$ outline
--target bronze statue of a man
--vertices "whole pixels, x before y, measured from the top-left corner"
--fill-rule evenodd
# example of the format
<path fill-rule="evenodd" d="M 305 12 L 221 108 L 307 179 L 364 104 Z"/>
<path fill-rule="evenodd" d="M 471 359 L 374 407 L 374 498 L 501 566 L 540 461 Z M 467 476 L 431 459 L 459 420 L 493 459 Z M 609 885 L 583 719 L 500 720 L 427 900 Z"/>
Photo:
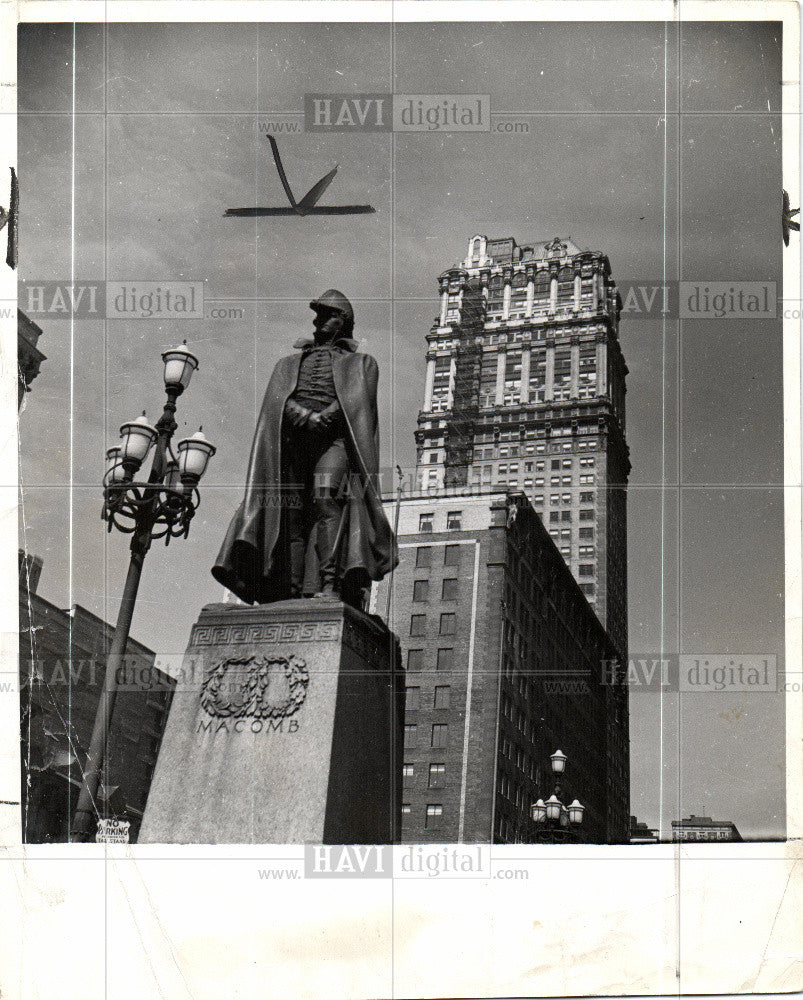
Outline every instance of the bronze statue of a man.
<path fill-rule="evenodd" d="M 340 291 L 329 290 L 309 304 L 315 313 L 313 340 L 299 340 L 294 346 L 301 351 L 278 361 L 268 385 L 252 445 L 244 499 L 234 516 L 211 574 L 246 603 L 264 603 L 304 596 L 335 597 L 359 606 L 369 581 L 382 579 L 398 562 L 396 542 L 383 510 L 377 484 L 379 449 L 377 402 L 378 367 L 375 358 L 357 351 L 357 343 L 350 338 L 354 323 L 352 305 Z"/>

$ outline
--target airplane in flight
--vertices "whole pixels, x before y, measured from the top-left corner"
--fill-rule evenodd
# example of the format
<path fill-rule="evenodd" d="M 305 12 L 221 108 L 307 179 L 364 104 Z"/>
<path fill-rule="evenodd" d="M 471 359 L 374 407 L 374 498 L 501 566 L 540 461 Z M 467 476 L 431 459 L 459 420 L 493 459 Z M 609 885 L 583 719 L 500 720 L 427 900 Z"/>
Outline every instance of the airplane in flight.
<path fill-rule="evenodd" d="M 275 163 L 284 189 L 291 206 L 271 207 L 236 208 L 226 209 L 224 215 L 228 217 L 240 217 L 330 215 L 372 214 L 377 211 L 372 205 L 320 206 L 316 204 L 334 178 L 338 169 L 337 165 L 323 177 L 297 202 L 294 197 L 281 161 L 276 140 L 271 136 L 267 136 L 270 143 Z"/>

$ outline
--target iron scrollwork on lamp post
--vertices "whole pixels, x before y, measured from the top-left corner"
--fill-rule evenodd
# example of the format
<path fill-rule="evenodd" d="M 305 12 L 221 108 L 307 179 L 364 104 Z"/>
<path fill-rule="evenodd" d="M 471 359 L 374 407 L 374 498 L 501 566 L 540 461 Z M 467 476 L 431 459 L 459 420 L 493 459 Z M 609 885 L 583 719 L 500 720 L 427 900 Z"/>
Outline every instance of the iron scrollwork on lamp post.
<path fill-rule="evenodd" d="M 115 630 L 108 657 L 106 671 L 71 832 L 71 841 L 82 842 L 91 838 L 97 806 L 98 788 L 103 767 L 119 681 L 118 677 L 129 635 L 144 559 L 154 539 L 164 538 L 167 545 L 172 537 L 188 536 L 191 521 L 199 503 L 198 483 L 216 449 L 200 431 L 178 443 L 175 455 L 171 443 L 178 425 L 175 420 L 176 401 L 189 384 L 192 374 L 198 367 L 198 359 L 184 346 L 163 352 L 165 390 L 167 398 L 162 415 L 154 427 L 150 425 L 144 415 L 120 426 L 121 443 L 107 450 L 102 517 L 107 523 L 109 533 L 113 527 L 131 536 L 131 557 Z M 134 479 L 154 445 L 153 463 L 147 480 Z"/>

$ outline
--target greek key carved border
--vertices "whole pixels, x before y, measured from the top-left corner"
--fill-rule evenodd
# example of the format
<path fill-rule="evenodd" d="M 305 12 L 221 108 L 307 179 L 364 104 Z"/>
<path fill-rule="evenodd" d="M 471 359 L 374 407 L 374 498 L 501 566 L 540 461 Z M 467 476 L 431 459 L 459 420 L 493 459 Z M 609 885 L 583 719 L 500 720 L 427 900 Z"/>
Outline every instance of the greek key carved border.
<path fill-rule="evenodd" d="M 336 620 L 315 622 L 273 622 L 265 623 L 220 625 L 212 624 L 198 624 L 194 626 L 191 638 L 191 646 L 246 644 L 263 642 L 286 643 L 325 641 L 338 641 L 341 637 L 341 622 Z"/>

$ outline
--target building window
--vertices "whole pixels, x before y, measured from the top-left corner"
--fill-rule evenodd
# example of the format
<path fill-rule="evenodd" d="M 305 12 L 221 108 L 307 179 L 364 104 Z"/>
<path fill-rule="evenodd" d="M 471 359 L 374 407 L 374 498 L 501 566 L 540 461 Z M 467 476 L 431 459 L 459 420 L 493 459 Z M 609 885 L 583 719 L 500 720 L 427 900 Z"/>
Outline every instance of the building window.
<path fill-rule="evenodd" d="M 560 518 L 560 511 L 551 511 L 549 517 L 550 523 L 558 522 Z"/>
<path fill-rule="evenodd" d="M 558 459 L 555 459 L 551 460 L 551 469 L 554 470 L 559 470 L 560 468 L 560 460 Z"/>
<path fill-rule="evenodd" d="M 439 671 L 450 671 L 453 669 L 454 653 L 454 648 L 439 648 L 437 652 L 436 669 Z"/>
<path fill-rule="evenodd" d="M 444 555 L 444 566 L 458 566 L 460 561 L 460 550 L 461 546 L 457 544 L 449 544 L 445 546 Z"/>
<path fill-rule="evenodd" d="M 445 723 L 436 723 L 432 725 L 431 743 L 431 747 L 436 748 L 444 748 L 448 746 L 449 725 Z"/>
<path fill-rule="evenodd" d="M 579 537 L 582 539 L 593 539 L 594 535 L 594 531 L 593 527 L 581 527 L 579 530 Z"/>
<path fill-rule="evenodd" d="M 428 804 L 426 807 L 426 816 L 425 827 L 428 829 L 440 829 L 442 820 L 443 808 L 441 804 Z"/>
<path fill-rule="evenodd" d="M 594 576 L 594 564 L 580 564 L 579 569 L 579 575 L 584 576 Z"/>
<path fill-rule="evenodd" d="M 408 748 L 412 748 L 416 746 L 417 740 L 417 724 L 406 723 L 404 729 L 404 746 Z"/>
<path fill-rule="evenodd" d="M 424 653 L 424 649 L 409 649 L 407 653 L 407 672 L 419 672 L 423 669 Z"/>
<path fill-rule="evenodd" d="M 450 685 L 441 685 L 435 687 L 434 696 L 434 709 L 448 709 L 450 706 Z"/>
<path fill-rule="evenodd" d="M 550 485 L 553 486 L 559 486 L 560 484 L 560 476 L 555 475 L 557 476 L 552 476 L 550 479 Z"/>
<path fill-rule="evenodd" d="M 426 614 L 415 614 L 411 615 L 410 624 L 410 635 L 418 637 L 425 636 L 426 634 Z"/>
<path fill-rule="evenodd" d="M 558 506 L 560 503 L 560 494 L 550 494 L 550 506 Z"/>
<path fill-rule="evenodd" d="M 594 509 L 581 509 L 579 514 L 580 520 L 594 520 Z"/>
<path fill-rule="evenodd" d="M 593 503 L 594 499 L 594 491 L 585 491 L 580 493 L 579 498 L 581 503 Z"/>
<path fill-rule="evenodd" d="M 431 564 L 431 546 L 418 546 L 416 552 L 416 568 L 420 569 L 425 568 L 429 568 Z"/>
<path fill-rule="evenodd" d="M 456 601 L 458 596 L 458 582 L 457 578 L 451 578 L 447 579 L 444 579 L 442 585 L 442 593 L 441 597 L 443 601 Z"/>
<path fill-rule="evenodd" d="M 538 443 L 535 447 L 536 454 L 544 454 L 546 451 L 546 445 L 543 443 Z"/>
<path fill-rule="evenodd" d="M 433 464 L 438 462 L 438 452 L 430 452 L 429 457 L 429 463 Z"/>
<path fill-rule="evenodd" d="M 433 531 L 433 513 L 424 513 L 419 516 L 419 533 L 428 533 Z"/>
<path fill-rule="evenodd" d="M 447 513 L 447 522 L 446 526 L 447 530 L 461 530 L 462 520 L 462 511 L 451 511 Z"/>
<path fill-rule="evenodd" d="M 403 768 L 403 779 L 412 779 L 414 776 L 414 764 L 410 763 L 404 763 Z"/>
<path fill-rule="evenodd" d="M 405 710 L 410 711 L 418 710 L 420 705 L 420 687 L 410 687 L 406 687 Z"/>
<path fill-rule="evenodd" d="M 589 485 L 594 483 L 594 474 L 585 474 L 579 476 L 579 481 L 581 485 Z"/>
<path fill-rule="evenodd" d="M 562 528 L 560 532 L 561 539 L 566 540 L 571 540 L 571 529 L 566 528 Z"/>
<path fill-rule="evenodd" d="M 402 816 L 409 816 L 411 813 L 411 803 L 403 803 L 401 808 Z"/>
<path fill-rule="evenodd" d="M 429 580 L 415 580 L 413 587 L 413 602 L 427 602 L 429 595 Z"/>
<path fill-rule="evenodd" d="M 580 587 L 583 593 L 587 595 L 594 595 L 594 583 L 580 583 Z"/>
<path fill-rule="evenodd" d="M 445 764 L 439 763 L 434 763 L 429 765 L 429 779 L 428 784 L 429 788 L 442 788 L 445 780 L 445 772 L 446 768 Z"/>
<path fill-rule="evenodd" d="M 563 510 L 561 513 L 561 520 L 564 522 L 571 522 L 572 518 L 570 510 Z"/>
<path fill-rule="evenodd" d="M 542 505 L 544 501 L 543 494 L 539 494 L 534 496 L 533 500 L 534 504 L 538 505 Z"/>
<path fill-rule="evenodd" d="M 579 548 L 579 553 L 580 557 L 593 557 L 595 553 L 594 545 L 589 546 L 587 545 L 581 545 Z"/>
<path fill-rule="evenodd" d="M 454 635 L 456 627 L 456 617 L 455 613 L 442 613 L 440 617 L 440 626 L 439 633 L 442 635 Z M 421 616 L 420 617 L 425 618 L 425 616 Z"/>

